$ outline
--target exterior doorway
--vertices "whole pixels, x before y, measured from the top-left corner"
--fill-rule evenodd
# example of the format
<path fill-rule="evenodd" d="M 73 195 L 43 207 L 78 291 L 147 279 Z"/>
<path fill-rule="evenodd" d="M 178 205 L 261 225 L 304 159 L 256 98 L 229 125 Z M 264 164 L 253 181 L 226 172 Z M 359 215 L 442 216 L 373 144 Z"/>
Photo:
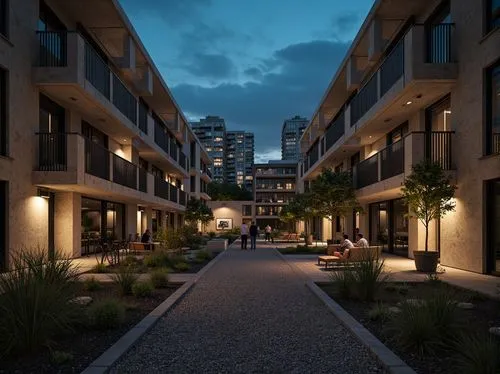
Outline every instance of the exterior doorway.
<path fill-rule="evenodd" d="M 495 180 L 487 183 L 487 208 L 486 231 L 487 260 L 486 263 L 487 273 L 496 275 L 500 275 L 500 180 Z"/>

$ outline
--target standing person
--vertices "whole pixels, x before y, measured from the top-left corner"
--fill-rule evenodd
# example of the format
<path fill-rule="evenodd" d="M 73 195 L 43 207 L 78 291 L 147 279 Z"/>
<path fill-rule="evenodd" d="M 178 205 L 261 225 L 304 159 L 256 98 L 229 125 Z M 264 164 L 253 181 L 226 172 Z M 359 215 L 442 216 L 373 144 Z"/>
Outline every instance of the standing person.
<path fill-rule="evenodd" d="M 265 241 L 268 241 L 268 243 L 271 239 L 271 235 L 272 229 L 270 225 L 268 224 L 265 228 Z"/>
<path fill-rule="evenodd" d="M 253 221 L 250 227 L 250 232 L 251 246 L 251 250 L 255 250 L 256 248 L 256 240 L 258 233 L 258 229 L 254 222 Z"/>
<path fill-rule="evenodd" d="M 247 224 L 243 222 L 240 229 L 241 235 L 241 248 L 242 250 L 246 250 L 247 248 L 248 228 Z"/>

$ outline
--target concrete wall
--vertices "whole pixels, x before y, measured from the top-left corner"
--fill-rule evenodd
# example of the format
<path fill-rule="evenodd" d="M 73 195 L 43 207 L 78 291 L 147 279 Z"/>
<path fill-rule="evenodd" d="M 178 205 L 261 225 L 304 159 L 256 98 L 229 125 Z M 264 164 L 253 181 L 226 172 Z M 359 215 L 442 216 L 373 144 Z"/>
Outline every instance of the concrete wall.
<path fill-rule="evenodd" d="M 243 205 L 248 205 L 252 206 L 252 211 L 254 212 L 254 201 L 210 201 L 206 204 L 212 209 L 214 216 L 214 221 L 211 221 L 207 226 L 205 232 L 211 232 L 222 233 L 222 230 L 217 230 L 216 227 L 217 218 L 227 218 L 232 219 L 233 227 L 240 227 L 243 222 L 250 224 L 252 220 L 252 217 L 243 217 L 242 213 L 243 211 Z"/>

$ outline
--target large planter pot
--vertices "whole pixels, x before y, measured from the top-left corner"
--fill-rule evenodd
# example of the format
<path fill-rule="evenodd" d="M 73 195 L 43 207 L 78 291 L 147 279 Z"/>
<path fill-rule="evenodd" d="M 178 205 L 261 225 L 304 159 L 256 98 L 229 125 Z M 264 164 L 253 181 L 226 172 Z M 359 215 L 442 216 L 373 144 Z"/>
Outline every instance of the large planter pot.
<path fill-rule="evenodd" d="M 438 252 L 432 251 L 413 251 L 416 269 L 416 270 L 420 272 L 424 272 L 429 273 L 436 272 L 439 254 Z"/>
<path fill-rule="evenodd" d="M 309 235 L 307 236 L 306 237 L 306 244 L 308 245 L 312 245 L 313 243 L 313 235 Z"/>

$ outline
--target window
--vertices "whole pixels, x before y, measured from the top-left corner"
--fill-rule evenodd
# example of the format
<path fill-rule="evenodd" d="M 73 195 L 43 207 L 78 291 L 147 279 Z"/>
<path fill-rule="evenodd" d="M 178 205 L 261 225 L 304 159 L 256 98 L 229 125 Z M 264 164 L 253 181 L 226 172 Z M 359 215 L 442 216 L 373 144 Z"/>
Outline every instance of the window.
<path fill-rule="evenodd" d="M 252 216 L 252 206 L 250 205 L 243 205 L 242 208 L 242 215 L 245 216 Z"/>
<path fill-rule="evenodd" d="M 486 99 L 487 111 L 486 134 L 486 154 L 500 154 L 500 62 L 497 62 L 494 66 L 487 70 L 486 77 L 487 101 Z"/>
<path fill-rule="evenodd" d="M 9 10 L 8 4 L 8 0 L 0 0 L 0 32 L 3 36 L 8 37 L 8 19 L 9 21 L 8 12 L 8 8 Z"/>
<path fill-rule="evenodd" d="M 7 211 L 8 213 L 7 194 L 8 190 L 7 186 L 7 182 L 0 181 L 0 271 L 2 271 L 6 268 L 7 250 L 7 231 L 8 227 L 7 223 L 8 217 Z"/>
<path fill-rule="evenodd" d="M 486 13 L 486 20 L 487 24 L 486 31 L 488 32 L 500 26 L 500 0 L 487 0 L 486 2 L 487 6 Z"/>
<path fill-rule="evenodd" d="M 6 156 L 8 151 L 7 142 L 8 134 L 7 130 L 8 126 L 7 119 L 7 73 L 4 69 L 0 69 L 0 155 Z"/>
<path fill-rule="evenodd" d="M 196 193 L 196 176 L 191 176 L 190 179 L 190 192 L 194 193 L 195 191 Z"/>

